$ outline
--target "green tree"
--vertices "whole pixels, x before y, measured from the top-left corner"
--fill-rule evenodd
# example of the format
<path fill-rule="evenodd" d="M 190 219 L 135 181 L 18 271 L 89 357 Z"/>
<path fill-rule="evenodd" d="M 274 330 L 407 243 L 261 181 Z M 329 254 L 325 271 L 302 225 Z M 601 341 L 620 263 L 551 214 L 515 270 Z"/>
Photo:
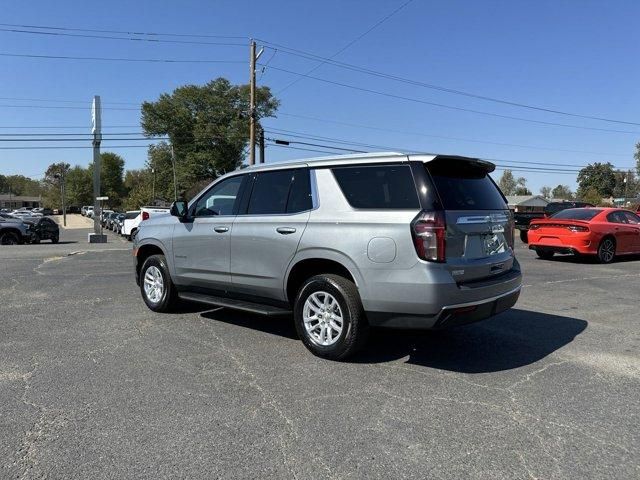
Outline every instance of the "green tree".
<path fill-rule="evenodd" d="M 600 197 L 609 197 L 613 195 L 613 191 L 615 187 L 616 181 L 613 166 L 610 162 L 602 163 L 596 162 L 580 170 L 577 177 L 577 181 L 579 186 L 578 192 L 578 196 L 583 197 L 590 188 L 594 188 L 598 193 Z"/>
<path fill-rule="evenodd" d="M 526 185 L 527 181 L 524 177 L 519 177 L 516 181 L 516 186 L 514 194 L 517 195 L 532 195 L 532 191 L 528 189 Z"/>
<path fill-rule="evenodd" d="M 104 152 L 100 154 L 101 164 L 101 195 L 110 197 L 104 205 L 114 208 L 119 207 L 122 202 L 122 198 L 125 194 L 124 181 L 124 166 L 125 162 L 122 157 L 112 152 Z M 88 168 L 91 179 L 93 175 L 93 163 Z"/>
<path fill-rule="evenodd" d="M 570 200 L 574 198 L 574 195 L 569 186 L 558 184 L 551 192 L 554 199 L 559 199 Z"/>
<path fill-rule="evenodd" d="M 45 173 L 42 183 L 43 189 L 43 203 L 45 207 L 54 208 L 61 208 L 62 204 L 61 197 L 61 190 L 62 176 L 66 177 L 70 168 L 70 164 L 63 162 L 50 164 Z"/>
<path fill-rule="evenodd" d="M 589 187 L 579 194 L 580 200 L 590 203 L 597 206 L 602 203 L 602 196 L 599 192 L 597 188 L 593 187 Z"/>
<path fill-rule="evenodd" d="M 542 186 L 544 187 L 541 187 L 540 192 L 541 195 L 546 198 L 550 198 L 552 190 L 551 187 L 546 186 Z"/>
<path fill-rule="evenodd" d="M 179 186 L 186 190 L 198 180 L 210 180 L 239 167 L 243 161 L 248 140 L 249 89 L 248 85 L 234 85 L 224 78 L 218 78 L 202 86 L 188 85 L 177 88 L 170 94 L 162 94 L 156 102 L 143 102 L 141 123 L 145 135 L 152 137 L 159 136 L 168 136 L 174 148 Z M 257 120 L 274 115 L 279 105 L 268 87 L 259 87 L 256 92 L 256 108 L 255 115 Z"/>
<path fill-rule="evenodd" d="M 93 184 L 92 175 L 88 168 L 83 168 L 79 166 L 75 166 L 68 171 L 65 177 L 65 193 L 67 206 L 80 206 L 93 204 Z"/>
<path fill-rule="evenodd" d="M 504 170 L 504 171 L 499 181 L 499 186 L 504 195 L 514 195 L 517 187 L 517 183 L 515 179 L 511 170 Z"/>
<path fill-rule="evenodd" d="M 127 210 L 133 210 L 137 209 L 141 206 L 149 203 L 152 195 L 152 190 L 151 173 L 149 169 L 141 169 L 137 170 L 128 170 L 125 175 L 124 184 L 127 194 L 123 204 L 123 207 Z"/>
<path fill-rule="evenodd" d="M 41 183 L 38 181 L 22 175 L 10 175 L 2 177 L 0 186 L 2 187 L 0 191 L 2 193 L 10 193 L 17 196 L 23 195 L 24 196 L 41 196 L 43 189 Z"/>
<path fill-rule="evenodd" d="M 630 171 L 615 171 L 615 186 L 613 190 L 613 196 L 619 198 L 626 197 L 633 198 L 639 193 L 640 183 L 633 171 L 629 170 Z"/>

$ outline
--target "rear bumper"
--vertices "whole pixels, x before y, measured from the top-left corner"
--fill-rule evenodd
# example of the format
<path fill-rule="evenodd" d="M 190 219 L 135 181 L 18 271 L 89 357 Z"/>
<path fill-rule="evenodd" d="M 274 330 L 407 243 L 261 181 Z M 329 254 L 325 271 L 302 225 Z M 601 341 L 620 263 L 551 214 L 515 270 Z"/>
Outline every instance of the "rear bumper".
<path fill-rule="evenodd" d="M 529 241 L 529 249 L 547 251 L 562 254 L 580 254 L 585 255 L 596 254 L 597 250 L 594 245 L 598 245 L 594 243 L 596 242 L 586 241 L 582 244 L 575 242 L 571 244 L 557 244 L 542 242 L 533 242 Z"/>
<path fill-rule="evenodd" d="M 443 329 L 477 322 L 489 318 L 514 306 L 518 299 L 521 291 L 520 276 L 518 276 L 517 286 L 503 293 L 484 299 L 455 304 L 445 305 L 434 315 L 423 315 L 383 312 L 367 312 L 367 318 L 371 326 L 388 328 L 425 330 L 434 329 Z"/>

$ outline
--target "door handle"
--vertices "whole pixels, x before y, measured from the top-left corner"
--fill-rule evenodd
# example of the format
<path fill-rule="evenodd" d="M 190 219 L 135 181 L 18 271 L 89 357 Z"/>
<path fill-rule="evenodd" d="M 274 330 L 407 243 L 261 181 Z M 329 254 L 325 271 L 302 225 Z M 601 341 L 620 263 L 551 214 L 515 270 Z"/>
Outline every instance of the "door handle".
<path fill-rule="evenodd" d="M 292 227 L 279 227 L 275 230 L 279 233 L 283 235 L 286 235 L 291 234 L 296 232 L 296 229 Z"/>
<path fill-rule="evenodd" d="M 218 233 L 224 233 L 228 231 L 229 229 L 228 227 L 224 226 L 216 226 L 215 228 L 214 226 L 214 231 Z"/>

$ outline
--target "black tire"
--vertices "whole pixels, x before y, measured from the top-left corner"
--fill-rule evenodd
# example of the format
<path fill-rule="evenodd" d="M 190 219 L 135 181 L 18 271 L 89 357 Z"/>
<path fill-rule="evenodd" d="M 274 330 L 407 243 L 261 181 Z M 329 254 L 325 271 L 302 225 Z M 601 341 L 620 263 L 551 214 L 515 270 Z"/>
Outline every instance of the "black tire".
<path fill-rule="evenodd" d="M 55 235 L 51 237 L 51 241 L 53 244 L 57 244 L 59 241 L 59 234 L 55 234 Z"/>
<path fill-rule="evenodd" d="M 599 262 L 603 264 L 607 264 L 612 262 L 615 258 L 616 247 L 616 243 L 615 238 L 611 237 L 604 237 L 601 241 L 598 247 L 597 256 Z"/>
<path fill-rule="evenodd" d="M 38 234 L 34 234 L 31 239 L 31 243 L 35 244 L 39 244 L 41 240 L 40 236 Z"/>
<path fill-rule="evenodd" d="M 21 243 L 20 240 L 19 236 L 15 233 L 10 231 L 6 231 L 4 232 L 0 232 L 0 245 L 17 245 Z"/>
<path fill-rule="evenodd" d="M 366 343 L 369 328 L 356 285 L 351 281 L 341 276 L 333 274 L 322 274 L 309 278 L 299 290 L 294 305 L 294 321 L 296 330 L 303 343 L 314 355 L 331 360 L 344 360 L 358 351 Z M 303 315 L 305 304 L 311 295 L 318 292 L 326 292 L 335 298 L 342 314 L 342 329 L 336 340 L 331 345 L 322 345 L 316 342 L 306 330 Z"/>
<path fill-rule="evenodd" d="M 171 279 L 167 265 L 166 260 L 164 255 L 157 254 L 151 256 L 146 259 L 140 271 L 140 275 L 139 280 L 142 297 L 147 306 L 152 310 L 156 312 L 170 312 L 176 305 L 178 301 L 176 288 Z M 161 274 L 163 283 L 163 287 L 159 298 L 155 301 L 147 295 L 145 288 L 145 276 L 151 267 L 155 267 Z"/>
<path fill-rule="evenodd" d="M 527 244 L 528 242 L 528 231 L 526 230 L 520 230 L 520 238 L 523 243 Z"/>
<path fill-rule="evenodd" d="M 553 258 L 555 252 L 551 251 L 542 249 L 536 249 L 536 253 L 539 258 L 545 260 L 549 260 Z"/>

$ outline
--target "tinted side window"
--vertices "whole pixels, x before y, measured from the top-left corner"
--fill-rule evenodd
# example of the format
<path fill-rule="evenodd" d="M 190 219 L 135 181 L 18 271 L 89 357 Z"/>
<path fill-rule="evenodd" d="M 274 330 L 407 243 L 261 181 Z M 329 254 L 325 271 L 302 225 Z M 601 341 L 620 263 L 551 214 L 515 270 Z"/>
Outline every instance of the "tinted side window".
<path fill-rule="evenodd" d="M 290 191 L 286 209 L 287 213 L 297 213 L 313 209 L 309 170 L 307 169 L 294 170 L 293 182 Z"/>
<path fill-rule="evenodd" d="M 250 199 L 247 213 L 251 215 L 272 214 L 281 214 L 286 213 L 287 201 L 292 183 L 293 179 L 293 172 L 290 170 L 277 170 L 257 174 L 254 183 Z"/>
<path fill-rule="evenodd" d="M 607 220 L 612 223 L 627 223 L 626 218 L 622 212 L 614 212 L 607 215 Z"/>
<path fill-rule="evenodd" d="M 340 167 L 332 169 L 334 175 L 342 191 L 350 205 L 355 208 L 364 209 L 418 209 L 420 206 L 413 177 L 409 165 L 382 165 L 380 166 L 366 166 Z"/>
<path fill-rule="evenodd" d="M 631 212 L 624 212 L 624 214 L 627 219 L 628 223 L 636 225 L 640 225 L 640 216 L 637 215 Z"/>
<path fill-rule="evenodd" d="M 195 217 L 225 215 L 232 215 L 234 205 L 242 183 L 244 175 L 238 175 L 222 181 L 218 183 L 207 192 L 197 201 L 194 212 Z"/>

